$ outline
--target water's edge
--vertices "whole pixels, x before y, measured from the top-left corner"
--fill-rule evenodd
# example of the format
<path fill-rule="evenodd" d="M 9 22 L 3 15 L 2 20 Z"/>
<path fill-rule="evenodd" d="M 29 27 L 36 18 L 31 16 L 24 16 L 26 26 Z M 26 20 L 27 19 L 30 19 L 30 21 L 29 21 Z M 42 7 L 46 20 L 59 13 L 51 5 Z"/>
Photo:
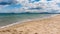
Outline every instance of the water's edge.
<path fill-rule="evenodd" d="M 17 22 L 4 26 L 0 27 L 0 28 L 4 28 L 12 26 L 18 24 L 23 23 L 28 21 L 39 20 L 49 18 L 54 17 L 60 14 L 56 14 L 54 15 L 50 15 L 52 16 L 42 18 L 30 19 L 22 21 Z"/>

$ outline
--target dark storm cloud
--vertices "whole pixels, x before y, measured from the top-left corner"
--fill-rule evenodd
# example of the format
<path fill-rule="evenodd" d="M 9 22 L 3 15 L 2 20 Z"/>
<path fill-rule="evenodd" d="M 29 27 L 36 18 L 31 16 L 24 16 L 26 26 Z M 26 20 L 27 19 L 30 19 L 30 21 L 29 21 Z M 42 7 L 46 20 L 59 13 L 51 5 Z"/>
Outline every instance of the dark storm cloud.
<path fill-rule="evenodd" d="M 7 5 L 16 4 L 16 1 L 14 0 L 0 0 L 0 5 Z"/>

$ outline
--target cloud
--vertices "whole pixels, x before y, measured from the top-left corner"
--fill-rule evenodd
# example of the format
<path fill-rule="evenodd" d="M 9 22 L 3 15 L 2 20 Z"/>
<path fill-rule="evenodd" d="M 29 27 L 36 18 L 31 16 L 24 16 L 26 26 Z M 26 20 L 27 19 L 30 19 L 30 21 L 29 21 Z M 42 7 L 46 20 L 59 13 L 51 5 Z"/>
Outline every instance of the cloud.
<path fill-rule="evenodd" d="M 41 12 L 45 12 L 56 13 L 60 12 L 60 0 L 13 0 L 12 4 L 13 5 L 8 5 L 0 6 L 0 12 L 9 12 L 7 13 L 11 12 L 9 13 L 13 12 L 15 13 L 28 12 L 37 13 Z M 12 0 L 7 0 L 4 2 L 11 2 Z M 0 0 L 1 3 L 2 0 Z M 6 8 L 6 9 L 5 10 L 5 8 Z"/>
<path fill-rule="evenodd" d="M 14 4 L 18 1 L 12 0 L 0 0 L 0 5 L 9 5 Z"/>
<path fill-rule="evenodd" d="M 45 1 L 45 0 L 42 1 L 38 1 L 38 2 L 31 2 L 29 3 L 29 1 L 28 0 L 25 1 L 25 0 L 20 1 L 20 2 L 24 7 L 25 10 L 26 10 L 26 12 L 32 12 L 33 11 L 33 12 L 54 12 L 55 13 L 55 12 L 59 12 L 60 11 L 60 7 L 58 6 L 57 3 L 60 3 L 60 0 L 52 0 L 50 2 L 49 1 Z M 38 7 L 42 9 L 37 10 L 36 8 L 38 8 Z M 32 10 L 28 10 L 28 9 L 32 9 Z M 34 0 L 31 1 L 34 1 Z M 33 9 L 32 9 L 33 8 Z M 35 9 L 35 10 L 34 9 Z M 54 11 L 53 10 L 54 10 Z M 56 11 L 55 10 L 56 10 Z M 54 12 L 55 11 L 55 12 Z"/>

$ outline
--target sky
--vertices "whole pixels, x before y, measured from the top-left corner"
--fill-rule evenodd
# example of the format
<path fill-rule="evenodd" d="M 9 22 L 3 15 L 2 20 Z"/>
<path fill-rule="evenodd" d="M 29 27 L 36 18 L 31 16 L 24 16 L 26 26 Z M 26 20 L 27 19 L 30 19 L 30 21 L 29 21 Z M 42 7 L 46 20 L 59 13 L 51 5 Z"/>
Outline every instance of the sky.
<path fill-rule="evenodd" d="M 0 0 L 0 13 L 20 13 L 25 12 L 38 13 L 44 12 L 55 13 L 59 13 L 60 11 L 60 0 Z"/>

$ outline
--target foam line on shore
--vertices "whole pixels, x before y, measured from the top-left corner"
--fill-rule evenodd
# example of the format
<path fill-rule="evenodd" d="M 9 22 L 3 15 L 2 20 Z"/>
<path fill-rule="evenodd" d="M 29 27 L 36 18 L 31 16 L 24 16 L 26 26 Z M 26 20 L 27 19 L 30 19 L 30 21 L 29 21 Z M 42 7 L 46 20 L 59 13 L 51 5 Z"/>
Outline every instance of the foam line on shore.
<path fill-rule="evenodd" d="M 54 17 L 60 14 L 54 14 L 56 15 L 52 15 L 48 17 L 39 18 L 35 19 L 30 19 L 18 22 L 14 23 L 4 26 L 0 27 L 0 28 L 4 28 L 12 26 L 18 24 L 26 22 L 35 20 L 39 20 L 49 18 Z"/>

